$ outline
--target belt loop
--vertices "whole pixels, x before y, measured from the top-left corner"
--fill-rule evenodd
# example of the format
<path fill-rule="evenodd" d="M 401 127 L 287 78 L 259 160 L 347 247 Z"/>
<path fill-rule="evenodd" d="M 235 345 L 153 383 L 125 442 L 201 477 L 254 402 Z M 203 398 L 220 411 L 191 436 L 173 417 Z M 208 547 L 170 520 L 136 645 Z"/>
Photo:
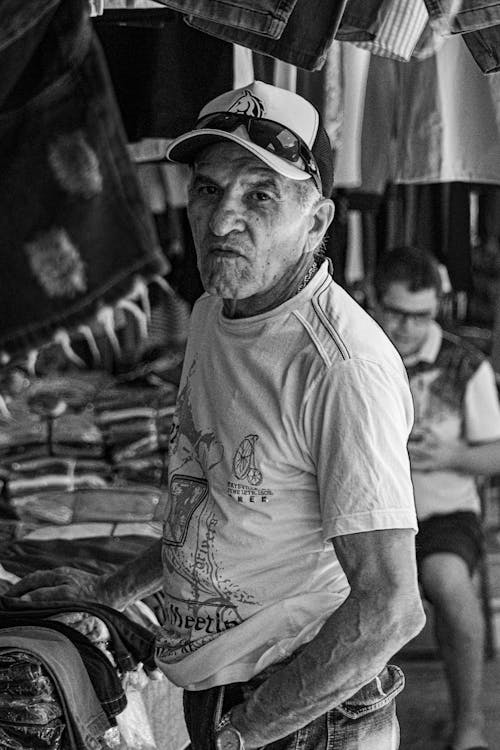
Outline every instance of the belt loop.
<path fill-rule="evenodd" d="M 218 692 L 213 717 L 214 723 L 213 728 L 215 732 L 219 724 L 222 717 L 223 702 L 224 702 L 225 687 L 226 686 L 222 685 L 217 688 Z"/>

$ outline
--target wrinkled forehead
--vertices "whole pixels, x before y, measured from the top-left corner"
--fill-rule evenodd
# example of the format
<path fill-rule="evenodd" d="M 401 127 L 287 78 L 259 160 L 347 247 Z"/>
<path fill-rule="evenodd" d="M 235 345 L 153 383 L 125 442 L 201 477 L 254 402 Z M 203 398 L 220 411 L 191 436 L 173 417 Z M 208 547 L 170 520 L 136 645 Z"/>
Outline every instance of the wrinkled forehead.
<path fill-rule="evenodd" d="M 253 154 L 240 145 L 226 141 L 221 141 L 205 147 L 198 152 L 194 160 L 193 167 L 196 171 L 209 168 L 212 169 L 232 167 L 239 170 L 246 169 L 253 171 L 262 170 L 278 177 L 278 173 Z"/>

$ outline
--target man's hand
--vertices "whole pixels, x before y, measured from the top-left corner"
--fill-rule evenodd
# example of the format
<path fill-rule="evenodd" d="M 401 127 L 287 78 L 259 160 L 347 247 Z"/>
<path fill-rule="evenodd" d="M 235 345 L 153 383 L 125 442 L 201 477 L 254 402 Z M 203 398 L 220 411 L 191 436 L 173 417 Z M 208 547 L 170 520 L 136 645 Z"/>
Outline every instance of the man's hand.
<path fill-rule="evenodd" d="M 107 604 L 111 603 L 105 597 L 102 582 L 104 577 L 69 567 L 62 567 L 51 570 L 38 571 L 27 575 L 9 589 L 6 594 L 11 597 L 19 597 L 26 601 L 30 601 L 46 603 L 80 600 L 93 601 Z"/>
<path fill-rule="evenodd" d="M 459 455 L 460 453 L 460 446 L 446 443 L 440 440 L 433 435 L 427 434 L 423 441 L 415 442 L 410 441 L 408 445 L 408 451 L 412 470 L 427 472 L 432 471 L 456 470 L 460 463 Z"/>
<path fill-rule="evenodd" d="M 157 539 L 142 553 L 118 568 L 114 572 L 103 575 L 97 575 L 69 567 L 60 567 L 52 570 L 40 571 L 27 575 L 6 592 L 8 596 L 21 598 L 27 601 L 52 603 L 79 600 L 85 600 L 107 605 L 117 610 L 122 611 L 135 601 L 160 590 L 162 583 L 161 540 Z"/>

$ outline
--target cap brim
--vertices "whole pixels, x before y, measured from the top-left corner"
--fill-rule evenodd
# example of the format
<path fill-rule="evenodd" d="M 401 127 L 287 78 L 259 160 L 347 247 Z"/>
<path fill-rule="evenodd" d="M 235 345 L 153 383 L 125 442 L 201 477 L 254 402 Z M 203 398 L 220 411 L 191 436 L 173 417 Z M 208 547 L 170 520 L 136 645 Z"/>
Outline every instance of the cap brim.
<path fill-rule="evenodd" d="M 291 163 L 275 155 L 252 142 L 232 132 L 206 128 L 189 132 L 176 138 L 168 147 L 166 153 L 166 158 L 173 162 L 186 163 L 193 163 L 198 152 L 208 146 L 221 141 L 231 141 L 241 146 L 265 163 L 269 167 L 280 174 L 294 180 L 306 180 L 311 178 L 310 174 L 296 167 Z"/>

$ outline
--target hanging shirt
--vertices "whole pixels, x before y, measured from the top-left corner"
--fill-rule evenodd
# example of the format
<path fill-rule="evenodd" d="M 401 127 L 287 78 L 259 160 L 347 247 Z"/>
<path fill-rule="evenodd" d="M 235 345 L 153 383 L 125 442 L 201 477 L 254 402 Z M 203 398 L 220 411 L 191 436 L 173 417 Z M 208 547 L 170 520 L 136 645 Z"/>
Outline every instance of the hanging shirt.
<path fill-rule="evenodd" d="M 455 36 L 446 39 L 433 57 L 404 63 L 372 55 L 368 72 L 361 139 L 362 190 L 382 194 L 388 182 L 413 184 L 447 182 L 473 182 L 498 184 L 500 180 L 500 79 L 495 75 L 484 76 L 472 58 L 462 38 Z"/>

